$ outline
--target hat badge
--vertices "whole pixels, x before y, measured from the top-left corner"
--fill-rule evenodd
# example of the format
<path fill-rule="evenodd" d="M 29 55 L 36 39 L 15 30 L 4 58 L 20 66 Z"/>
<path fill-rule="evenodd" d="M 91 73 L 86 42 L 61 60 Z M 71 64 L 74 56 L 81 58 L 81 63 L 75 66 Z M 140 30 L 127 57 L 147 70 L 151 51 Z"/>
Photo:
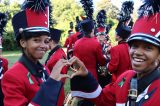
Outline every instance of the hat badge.
<path fill-rule="evenodd" d="M 155 32 L 157 30 L 155 28 L 151 28 L 151 32 Z"/>

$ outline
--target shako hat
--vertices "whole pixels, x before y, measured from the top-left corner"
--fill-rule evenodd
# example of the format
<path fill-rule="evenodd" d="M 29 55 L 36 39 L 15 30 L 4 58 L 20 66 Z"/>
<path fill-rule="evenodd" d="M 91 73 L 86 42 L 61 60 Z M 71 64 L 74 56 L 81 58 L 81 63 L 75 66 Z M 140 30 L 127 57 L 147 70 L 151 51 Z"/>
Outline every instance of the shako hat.
<path fill-rule="evenodd" d="M 2 36 L 4 31 L 6 31 L 4 29 L 7 23 L 7 14 L 5 13 L 1 13 L 0 11 L 0 36 Z"/>
<path fill-rule="evenodd" d="M 131 42 L 135 40 L 139 40 L 147 42 L 157 46 L 160 47 L 160 0 L 145 0 L 142 6 L 140 6 L 139 11 L 139 17 L 135 23 L 133 27 L 131 36 L 128 39 L 128 43 L 131 44 Z"/>
<path fill-rule="evenodd" d="M 116 35 L 120 36 L 122 39 L 125 39 L 129 37 L 131 33 L 131 28 L 130 27 L 123 24 L 124 23 L 119 22 L 116 29 Z"/>
<path fill-rule="evenodd" d="M 50 38 L 57 43 L 61 40 L 60 39 L 62 31 L 58 29 L 50 28 Z"/>
<path fill-rule="evenodd" d="M 119 22 L 117 26 L 115 32 L 116 30 L 116 35 L 120 36 L 122 39 L 126 39 L 130 36 L 131 32 L 131 26 L 128 26 L 128 21 L 133 20 L 131 19 L 131 15 L 133 12 L 133 8 L 134 10 L 133 5 L 134 5 L 133 1 L 127 1 L 123 2 L 120 13 L 119 12 L 117 19 L 118 17 Z"/>
<path fill-rule="evenodd" d="M 97 36 L 100 35 L 104 35 L 108 34 L 109 30 L 108 28 L 108 30 L 106 29 L 107 25 L 106 20 L 107 20 L 106 11 L 104 10 L 100 10 L 97 15 L 96 18 L 97 23 L 97 27 L 96 32 L 97 30 L 96 34 Z M 108 31 L 107 33 L 105 32 Z"/>
<path fill-rule="evenodd" d="M 15 15 L 14 16 L 12 20 L 12 23 L 15 35 L 16 40 L 19 40 L 21 36 L 19 36 L 23 33 L 42 33 L 50 35 L 49 34 L 49 11 L 48 7 L 49 1 L 47 0 L 25 0 L 25 2 L 23 4 L 22 11 L 18 13 Z"/>
<path fill-rule="evenodd" d="M 94 24 L 92 20 L 88 19 L 84 20 L 81 22 L 81 27 L 84 33 L 88 33 L 92 32 L 92 29 L 94 29 Z"/>

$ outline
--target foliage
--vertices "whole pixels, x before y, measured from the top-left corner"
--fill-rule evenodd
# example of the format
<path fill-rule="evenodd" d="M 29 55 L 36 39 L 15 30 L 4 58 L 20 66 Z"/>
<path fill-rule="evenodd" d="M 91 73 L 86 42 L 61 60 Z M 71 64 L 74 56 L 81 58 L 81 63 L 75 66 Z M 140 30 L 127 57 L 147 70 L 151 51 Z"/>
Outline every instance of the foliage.
<path fill-rule="evenodd" d="M 53 7 L 53 13 L 54 27 L 61 29 L 64 33 L 62 35 L 61 43 L 63 44 L 68 34 L 67 33 L 68 29 L 69 31 L 69 24 L 72 20 L 73 21 L 75 25 L 75 22 L 76 16 L 80 16 L 80 15 L 84 14 L 83 11 L 82 7 L 78 5 L 78 3 L 73 0 L 65 0 L 65 2 L 62 0 L 51 0 L 51 4 Z M 11 20 L 14 15 L 15 14 L 20 11 L 21 5 L 17 2 L 16 1 L 11 3 L 7 2 L 7 0 L 3 0 L 5 1 L 2 3 L 0 3 L 0 8 L 1 12 L 5 12 L 8 11 L 9 13 L 9 17 L 8 22 L 5 29 L 6 31 L 3 36 L 3 50 L 12 50 L 17 49 L 17 45 L 14 44 L 16 44 L 14 38 L 13 28 L 12 27 Z"/>
<path fill-rule="evenodd" d="M 116 19 L 118 12 L 119 14 L 119 9 L 111 3 L 111 0 L 100 0 L 97 5 L 97 9 L 98 11 L 103 9 L 106 10 L 106 11 L 108 18 Z"/>
<path fill-rule="evenodd" d="M 76 16 L 84 16 L 85 13 L 82 7 L 81 3 L 75 1 L 78 1 L 76 0 L 50 0 L 51 2 L 52 7 L 53 11 L 52 12 L 52 16 L 54 23 L 54 27 L 62 30 L 63 32 L 61 39 L 61 44 L 63 44 L 68 35 L 68 33 L 67 33 L 70 28 L 70 24 L 68 23 L 73 22 L 74 27 L 76 24 Z M 3 36 L 3 50 L 13 50 L 18 49 L 17 45 L 14 44 L 16 44 L 14 38 L 13 28 L 12 27 L 11 20 L 14 15 L 15 14 L 20 11 L 21 5 L 17 2 L 16 1 L 9 3 L 8 0 L 2 0 L 4 1 L 0 3 L 0 8 L 1 12 L 4 12 L 8 11 L 9 13 L 8 22 L 5 29 L 6 31 Z M 98 2 L 98 7 L 95 12 L 94 14 L 100 10 L 102 9 L 106 10 L 107 14 L 107 22 L 113 24 L 111 25 L 116 25 L 117 23 L 117 21 L 113 18 L 115 18 L 119 10 L 108 1 L 110 0 L 102 0 Z M 110 33 L 112 37 L 114 31 L 115 26 L 113 26 L 111 30 L 114 30 L 112 31 Z M 113 41 L 114 43 L 114 40 Z"/>
<path fill-rule="evenodd" d="M 68 34 L 69 33 L 67 33 L 70 28 L 70 24 L 68 24 L 72 21 L 75 27 L 76 21 L 76 16 L 80 16 L 80 15 L 84 14 L 83 8 L 79 5 L 78 4 L 80 3 L 76 2 L 74 1 L 76 0 L 51 0 L 53 7 L 53 18 L 56 22 L 54 26 L 55 27 L 60 29 L 63 30 L 64 34 L 63 32 L 61 39 L 62 44 L 64 43 L 66 38 L 67 38 Z"/>
<path fill-rule="evenodd" d="M 109 33 L 110 38 L 112 45 L 116 45 L 117 43 L 115 40 L 115 29 L 117 25 L 118 21 L 116 20 L 117 18 L 118 12 L 119 14 L 119 9 L 111 3 L 111 0 L 100 0 L 97 5 L 97 12 L 103 9 L 104 10 L 106 11 L 107 17 L 107 23 L 110 24 L 108 23 L 112 24 L 113 27 L 111 29 Z"/>
<path fill-rule="evenodd" d="M 11 20 L 15 13 L 16 14 L 20 9 L 20 4 L 19 4 L 16 2 L 14 2 L 10 4 L 6 1 L 8 0 L 4 1 L 4 3 L 0 3 L 0 8 L 1 12 L 6 12 L 10 13 L 8 15 L 8 20 L 5 30 L 6 31 L 3 35 L 3 50 L 14 50 L 18 49 L 17 45 L 14 44 L 16 44 L 14 38 L 13 28 L 12 27 Z"/>

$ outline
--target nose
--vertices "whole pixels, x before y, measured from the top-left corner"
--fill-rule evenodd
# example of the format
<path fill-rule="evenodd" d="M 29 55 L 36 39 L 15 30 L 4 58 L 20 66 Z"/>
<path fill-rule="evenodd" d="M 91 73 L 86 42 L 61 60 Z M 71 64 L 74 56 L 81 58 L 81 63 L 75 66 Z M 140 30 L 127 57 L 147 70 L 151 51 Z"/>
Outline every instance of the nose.
<path fill-rule="evenodd" d="M 141 47 L 137 47 L 139 48 L 134 49 L 134 54 L 137 55 L 143 55 L 143 51 L 144 52 L 142 48 Z"/>

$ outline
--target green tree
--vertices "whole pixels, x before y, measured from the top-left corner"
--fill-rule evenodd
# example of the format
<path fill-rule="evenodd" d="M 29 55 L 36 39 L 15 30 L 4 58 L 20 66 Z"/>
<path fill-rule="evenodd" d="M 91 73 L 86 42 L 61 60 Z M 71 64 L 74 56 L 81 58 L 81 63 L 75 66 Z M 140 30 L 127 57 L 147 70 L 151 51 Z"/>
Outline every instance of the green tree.
<path fill-rule="evenodd" d="M 119 9 L 111 3 L 111 0 L 100 0 L 97 5 L 97 11 L 101 10 L 102 9 L 106 10 L 108 18 L 116 19 L 118 12 L 119 14 Z"/>
<path fill-rule="evenodd" d="M 20 4 L 18 2 L 14 2 L 10 4 L 11 3 L 7 2 L 7 0 L 4 0 L 4 2 L 0 3 L 0 9 L 2 13 L 3 13 L 7 12 L 8 14 L 8 21 L 5 29 L 6 31 L 3 35 L 3 50 L 13 50 L 17 49 L 17 45 L 14 44 L 16 44 L 14 38 L 13 28 L 11 22 L 11 20 L 15 13 L 16 14 L 19 10 L 20 12 Z"/>
<path fill-rule="evenodd" d="M 101 10 L 104 9 L 106 11 L 107 17 L 107 23 L 111 23 L 113 25 L 112 28 L 109 33 L 110 39 L 112 43 L 112 45 L 116 45 L 117 43 L 115 40 L 115 29 L 118 23 L 117 19 L 116 21 L 117 15 L 119 13 L 119 9 L 111 3 L 111 0 L 100 0 L 97 4 L 97 8 L 96 13 Z"/>
<path fill-rule="evenodd" d="M 68 34 L 67 33 L 67 32 L 70 28 L 69 24 L 71 21 L 74 22 L 74 27 L 76 23 L 75 20 L 76 22 L 76 16 L 80 16 L 80 15 L 84 14 L 83 8 L 79 5 L 79 3 L 74 0 L 51 0 L 53 7 L 53 18 L 56 22 L 57 23 L 53 26 L 60 29 L 64 31 L 64 34 L 63 32 L 61 41 L 63 44 Z"/>

